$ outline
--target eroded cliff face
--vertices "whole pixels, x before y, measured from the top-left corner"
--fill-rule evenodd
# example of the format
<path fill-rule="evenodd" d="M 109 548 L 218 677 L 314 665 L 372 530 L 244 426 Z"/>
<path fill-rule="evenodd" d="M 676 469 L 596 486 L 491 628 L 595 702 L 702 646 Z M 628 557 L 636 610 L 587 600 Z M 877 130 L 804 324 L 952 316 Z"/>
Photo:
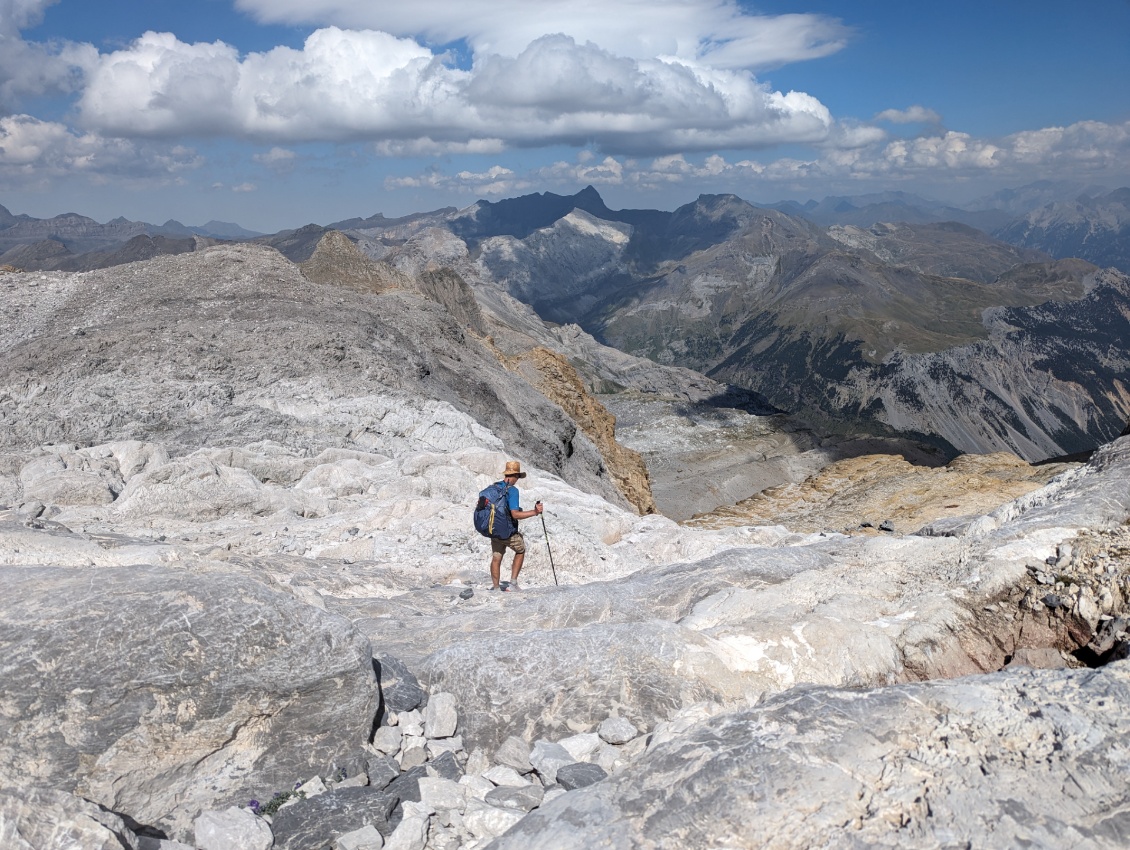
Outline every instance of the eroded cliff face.
<path fill-rule="evenodd" d="M 657 509 L 650 487 L 647 467 L 639 453 L 617 443 L 615 433 L 616 419 L 603 405 L 587 392 L 577 372 L 563 356 L 541 345 L 529 351 L 512 357 L 503 356 L 503 362 L 521 374 L 549 399 L 559 405 L 575 421 L 598 448 L 613 479 L 623 495 L 641 514 L 655 513 Z"/>
<path fill-rule="evenodd" d="M 934 353 L 894 357 L 868 379 L 859 373 L 843 383 L 856 391 L 855 410 L 877 402 L 877 418 L 897 430 L 928 430 L 967 452 L 1013 451 L 1029 462 L 1084 451 L 1117 436 L 1130 414 L 1130 304 L 1130 277 L 1110 268 L 1086 277 L 1087 295 L 1074 302 L 1051 302 L 1028 308 L 1000 308 L 986 312 L 987 341 Z"/>
<path fill-rule="evenodd" d="M 897 350 L 876 364 L 862 358 L 859 343 L 847 338 L 821 339 L 811 333 L 781 332 L 767 316 L 749 325 L 749 342 L 710 372 L 711 376 L 758 389 L 785 409 L 804 409 L 817 427 L 830 430 L 852 423 L 938 441 L 954 450 L 972 453 L 1010 451 L 1031 462 L 1087 450 L 1116 436 L 1130 414 L 1130 393 L 1126 377 L 1130 372 L 1130 277 L 1111 269 L 1092 272 L 1083 279 L 1087 294 L 1075 301 L 1048 301 L 1032 307 L 994 308 L 983 313 L 986 340 L 917 353 Z"/>

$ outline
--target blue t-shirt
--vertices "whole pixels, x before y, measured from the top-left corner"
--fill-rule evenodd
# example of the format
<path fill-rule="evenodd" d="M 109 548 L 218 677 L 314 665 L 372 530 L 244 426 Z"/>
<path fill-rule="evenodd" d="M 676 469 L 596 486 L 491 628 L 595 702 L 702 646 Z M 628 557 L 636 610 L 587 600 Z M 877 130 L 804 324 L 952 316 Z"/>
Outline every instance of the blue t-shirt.
<path fill-rule="evenodd" d="M 519 488 L 516 486 L 510 486 L 508 493 L 508 506 L 512 512 L 520 510 Z M 505 481 L 500 481 L 499 484 L 505 487 Z"/>

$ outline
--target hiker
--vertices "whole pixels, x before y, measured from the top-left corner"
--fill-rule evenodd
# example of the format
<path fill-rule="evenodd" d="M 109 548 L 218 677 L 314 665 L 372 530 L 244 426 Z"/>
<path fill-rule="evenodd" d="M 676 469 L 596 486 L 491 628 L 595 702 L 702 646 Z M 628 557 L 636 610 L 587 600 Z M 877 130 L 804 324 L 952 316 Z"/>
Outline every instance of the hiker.
<path fill-rule="evenodd" d="M 492 590 L 519 591 L 517 581 L 524 562 L 525 546 L 523 536 L 516 530 L 510 537 L 502 539 L 491 538 L 492 554 L 490 567 Z M 507 461 L 501 483 L 507 487 L 508 504 L 512 518 L 516 521 L 540 515 L 544 510 L 539 500 L 532 510 L 521 510 L 517 480 L 527 477 L 526 473 L 522 472 L 518 461 Z M 514 556 L 511 568 L 511 581 L 504 587 L 500 587 L 501 565 L 506 548 L 513 550 Z"/>

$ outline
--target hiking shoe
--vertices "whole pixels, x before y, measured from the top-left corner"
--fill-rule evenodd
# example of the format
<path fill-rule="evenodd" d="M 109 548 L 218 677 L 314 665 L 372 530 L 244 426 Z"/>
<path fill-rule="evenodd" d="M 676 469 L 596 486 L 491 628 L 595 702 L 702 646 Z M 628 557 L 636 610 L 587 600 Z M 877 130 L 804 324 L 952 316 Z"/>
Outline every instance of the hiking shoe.
<path fill-rule="evenodd" d="M 520 588 L 516 582 L 510 581 L 503 589 L 504 591 L 509 592 L 520 591 Z"/>
<path fill-rule="evenodd" d="M 489 591 L 499 591 L 503 589 L 499 586 L 493 586 L 489 588 Z"/>

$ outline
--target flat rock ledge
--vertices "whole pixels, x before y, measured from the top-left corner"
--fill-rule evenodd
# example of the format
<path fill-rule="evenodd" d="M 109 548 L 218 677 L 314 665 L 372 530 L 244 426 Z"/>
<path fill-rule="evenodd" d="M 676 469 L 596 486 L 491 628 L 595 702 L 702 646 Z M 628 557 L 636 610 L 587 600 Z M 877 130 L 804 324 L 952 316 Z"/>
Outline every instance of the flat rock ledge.
<path fill-rule="evenodd" d="M 821 688 L 801 689 L 769 699 L 761 706 L 708 719 L 653 749 L 619 775 L 547 803 L 490 846 L 492 850 L 580 850 L 593 847 L 652 848 L 659 850 L 692 847 L 760 848 L 1011 848 L 1020 847 L 1125 848 L 1130 840 L 1130 794 L 1124 777 L 1130 751 L 1124 732 L 1130 689 L 1130 662 L 1117 662 L 1096 671 L 1009 671 L 983 676 L 862 691 Z"/>

